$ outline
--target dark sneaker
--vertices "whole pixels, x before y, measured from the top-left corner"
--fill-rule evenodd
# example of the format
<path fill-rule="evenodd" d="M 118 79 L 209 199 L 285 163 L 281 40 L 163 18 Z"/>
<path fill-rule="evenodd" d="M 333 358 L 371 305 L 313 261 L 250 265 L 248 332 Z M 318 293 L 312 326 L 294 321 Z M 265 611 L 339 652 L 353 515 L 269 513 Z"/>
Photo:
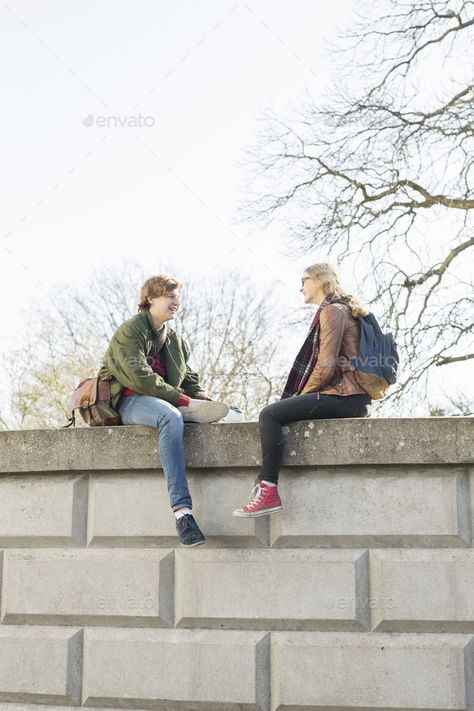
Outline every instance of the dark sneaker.
<path fill-rule="evenodd" d="M 190 547 L 199 545 L 205 543 L 205 538 L 198 526 L 194 518 L 191 514 L 185 514 L 176 520 L 176 527 L 179 537 L 181 545 Z"/>

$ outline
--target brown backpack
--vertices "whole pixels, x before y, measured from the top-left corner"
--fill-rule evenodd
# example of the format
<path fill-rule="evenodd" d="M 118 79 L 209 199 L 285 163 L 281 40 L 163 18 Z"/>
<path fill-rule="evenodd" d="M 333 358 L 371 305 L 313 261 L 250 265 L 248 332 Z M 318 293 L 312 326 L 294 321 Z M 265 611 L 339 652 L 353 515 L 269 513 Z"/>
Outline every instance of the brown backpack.
<path fill-rule="evenodd" d="M 111 407 L 110 400 L 110 383 L 108 379 L 95 377 L 83 380 L 74 391 L 71 398 L 70 409 L 69 424 L 64 427 L 75 426 L 75 411 L 78 410 L 85 422 L 90 426 L 116 426 L 121 425 L 121 420 L 119 414 Z"/>

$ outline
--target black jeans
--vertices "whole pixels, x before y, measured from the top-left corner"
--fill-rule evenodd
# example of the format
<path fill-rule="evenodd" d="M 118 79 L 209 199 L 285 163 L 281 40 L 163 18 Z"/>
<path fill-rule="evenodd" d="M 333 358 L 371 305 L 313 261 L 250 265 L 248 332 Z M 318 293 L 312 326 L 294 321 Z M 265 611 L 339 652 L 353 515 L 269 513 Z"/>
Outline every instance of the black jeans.
<path fill-rule="evenodd" d="M 285 440 L 283 426 L 295 421 L 321 419 L 365 417 L 370 414 L 371 399 L 368 395 L 362 394 L 345 396 L 327 395 L 316 393 L 309 393 L 284 399 L 269 405 L 262 410 L 259 417 L 260 432 L 262 453 L 262 469 L 258 479 L 277 483 L 279 471 L 281 467 Z"/>

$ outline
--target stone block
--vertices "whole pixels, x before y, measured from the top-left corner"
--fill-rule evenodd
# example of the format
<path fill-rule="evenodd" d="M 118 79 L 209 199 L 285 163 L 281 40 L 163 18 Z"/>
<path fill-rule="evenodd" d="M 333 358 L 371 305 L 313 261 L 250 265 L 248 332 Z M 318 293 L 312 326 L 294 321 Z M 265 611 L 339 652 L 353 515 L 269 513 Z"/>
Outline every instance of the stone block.
<path fill-rule="evenodd" d="M 82 630 L 49 627 L 45 628 L 4 626 L 0 626 L 0 700 L 6 702 L 23 702 L 61 704 L 80 704 L 82 669 Z"/>
<path fill-rule="evenodd" d="M 266 630 L 271 629 L 318 630 L 331 629 L 361 630 L 368 622 L 367 553 L 347 550 L 330 551 L 300 550 L 215 550 L 202 548 L 198 550 L 177 551 L 175 564 L 176 582 L 176 624 L 181 627 L 210 627 Z"/>
<path fill-rule="evenodd" d="M 133 625 L 162 626 L 172 624 L 173 616 L 173 553 L 168 551 L 142 551 L 102 550 L 64 551 L 33 550 L 5 551 L 3 579 L 2 623 L 42 624 Z"/>
<path fill-rule="evenodd" d="M 59 474 L 42 476 L 20 475 L 0 475 L 0 545 L 4 547 L 61 546 L 59 547 L 84 545 L 86 538 L 87 493 L 87 477 Z"/>
<path fill-rule="evenodd" d="M 191 709 L 229 711 L 246 710 L 265 711 L 269 710 L 269 635 L 254 632 L 197 630 L 110 630 L 88 629 L 85 633 L 85 653 L 84 662 L 86 671 L 83 693 L 83 704 L 90 706 L 118 706 L 189 711 Z"/>
<path fill-rule="evenodd" d="M 372 618 L 373 629 L 380 631 L 403 631 L 474 632 L 474 550 L 456 550 L 439 551 L 421 550 L 377 550 L 370 553 L 370 571 L 371 593 L 375 601 Z"/>
<path fill-rule="evenodd" d="M 465 547 L 471 544 L 471 527 L 467 476 L 464 472 L 447 469 L 409 471 L 387 467 L 380 471 L 369 468 L 356 472 L 345 469 L 330 470 L 325 469 L 297 471 L 283 470 L 280 486 L 283 504 L 283 511 L 270 517 L 270 538 L 273 545 L 293 547 L 301 546 L 364 547 L 384 546 Z"/>
<path fill-rule="evenodd" d="M 465 648 L 470 648 L 471 638 L 463 635 L 406 634 L 312 633 L 297 633 L 279 632 L 272 634 L 272 710 L 288 710 L 325 708 L 350 709 L 419 709 L 428 710 L 472 709 L 465 703 L 471 691 L 466 691 L 466 681 L 470 672 L 465 664 Z"/>
<path fill-rule="evenodd" d="M 93 546 L 119 546 L 124 547 L 150 545 L 162 547 L 175 547 L 178 543 L 174 517 L 170 507 L 164 475 L 160 473 L 143 474 L 101 474 L 91 475 L 88 541 Z M 261 546 L 268 543 L 268 520 L 235 519 L 231 512 L 247 500 L 254 483 L 254 472 L 230 478 L 229 472 L 198 474 L 192 470 L 187 474 L 196 518 L 212 547 Z"/>

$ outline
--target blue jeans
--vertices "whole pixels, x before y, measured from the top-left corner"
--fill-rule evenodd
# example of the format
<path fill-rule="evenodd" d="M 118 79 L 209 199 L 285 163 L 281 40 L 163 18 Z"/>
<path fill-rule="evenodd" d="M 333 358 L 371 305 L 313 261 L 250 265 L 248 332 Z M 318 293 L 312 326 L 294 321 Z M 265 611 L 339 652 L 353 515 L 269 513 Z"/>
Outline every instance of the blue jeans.
<path fill-rule="evenodd" d="M 192 502 L 186 477 L 183 438 L 184 422 L 181 414 L 178 409 L 166 401 L 154 397 L 136 394 L 122 399 L 119 406 L 119 414 L 124 425 L 143 425 L 159 428 L 159 444 L 160 458 L 167 484 L 171 506 L 174 511 L 184 507 L 192 508 Z"/>

